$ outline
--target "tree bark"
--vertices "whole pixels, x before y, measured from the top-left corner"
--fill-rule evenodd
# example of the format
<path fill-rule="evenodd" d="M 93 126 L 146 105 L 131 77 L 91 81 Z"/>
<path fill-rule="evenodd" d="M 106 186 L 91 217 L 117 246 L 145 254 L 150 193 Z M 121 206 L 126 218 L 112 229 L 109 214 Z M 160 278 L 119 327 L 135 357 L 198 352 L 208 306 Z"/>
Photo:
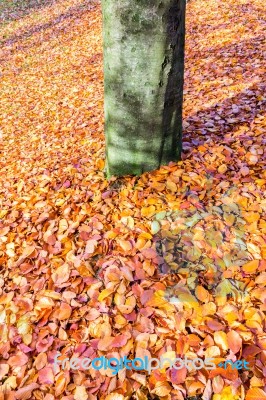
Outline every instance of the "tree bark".
<path fill-rule="evenodd" d="M 182 144 L 182 112 L 184 60 L 185 26 L 185 0 L 102 0 L 104 49 L 104 98 L 106 149 L 106 171 L 108 177 L 130 174 L 138 175 L 144 172 L 156 169 L 161 165 L 165 165 L 172 161 L 180 161 Z"/>

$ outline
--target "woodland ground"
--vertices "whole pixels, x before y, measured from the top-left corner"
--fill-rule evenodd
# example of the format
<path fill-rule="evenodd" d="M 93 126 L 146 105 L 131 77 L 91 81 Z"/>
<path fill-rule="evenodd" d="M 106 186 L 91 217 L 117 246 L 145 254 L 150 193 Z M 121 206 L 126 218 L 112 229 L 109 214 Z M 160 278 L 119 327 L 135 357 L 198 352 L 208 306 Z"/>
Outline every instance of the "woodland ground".
<path fill-rule="evenodd" d="M 151 173 L 107 181 L 104 176 L 103 89 L 101 20 L 100 3 L 85 0 L 19 1 L 1 1 L 0 8 L 0 91 L 0 182 L 0 400 L 25 399 L 99 400 L 148 399 L 261 400 L 266 398 L 266 296 L 265 143 L 265 5 L 263 0 L 190 0 L 187 9 L 187 22 L 183 160 Z M 250 370 L 216 369 L 212 371 L 157 370 L 149 375 L 143 371 L 120 371 L 116 377 L 109 371 L 64 371 L 51 368 L 57 350 L 65 356 L 152 357 L 169 356 L 215 358 L 217 364 L 226 359 L 245 359 L 250 362 Z"/>

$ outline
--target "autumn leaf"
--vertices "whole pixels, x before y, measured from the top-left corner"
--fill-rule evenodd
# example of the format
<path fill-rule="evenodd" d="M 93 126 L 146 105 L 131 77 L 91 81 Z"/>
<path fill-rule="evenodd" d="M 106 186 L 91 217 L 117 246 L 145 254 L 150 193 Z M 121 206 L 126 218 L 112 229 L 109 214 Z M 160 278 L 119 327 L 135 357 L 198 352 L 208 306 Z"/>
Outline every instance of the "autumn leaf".
<path fill-rule="evenodd" d="M 233 330 L 227 333 L 227 337 L 228 345 L 230 349 L 234 354 L 238 353 L 242 346 L 242 339 L 239 333 Z"/>
<path fill-rule="evenodd" d="M 44 353 L 39 353 L 36 358 L 35 361 L 35 365 L 38 371 L 39 370 L 40 370 L 46 366 L 47 362 L 47 355 Z"/>
<path fill-rule="evenodd" d="M 40 388 L 38 387 L 40 386 L 36 383 L 32 383 L 16 390 L 16 399 L 20 400 L 29 399 L 32 394 L 33 390 Z"/>
<path fill-rule="evenodd" d="M 26 259 L 31 257 L 35 252 L 35 247 L 33 246 L 27 246 L 24 250 L 22 254 L 16 263 L 16 267 L 19 267 Z"/>
<path fill-rule="evenodd" d="M 2 380 L 3 377 L 8 374 L 9 370 L 9 368 L 10 368 L 8 364 L 0 364 L 0 379 Z"/>
<path fill-rule="evenodd" d="M 171 387 L 168 382 L 157 382 L 154 389 L 151 392 L 156 395 L 160 397 L 162 397 L 166 396 L 170 393 L 171 389 Z"/>
<path fill-rule="evenodd" d="M 100 294 L 98 298 L 98 299 L 100 302 L 104 300 L 106 298 L 110 296 L 114 291 L 114 289 L 107 289 L 107 288 L 103 290 Z"/>
<path fill-rule="evenodd" d="M 65 282 L 68 281 L 70 274 L 70 269 L 68 264 L 64 264 L 60 266 L 56 269 L 56 271 L 52 274 L 52 278 L 54 282 L 58 285 L 60 285 Z"/>
<path fill-rule="evenodd" d="M 266 392 L 263 390 L 259 388 L 250 388 L 247 392 L 246 396 L 246 400 L 261 400 L 266 399 Z"/>
<path fill-rule="evenodd" d="M 38 379 L 41 384 L 49 384 L 49 385 L 54 383 L 54 374 L 52 368 L 53 367 L 47 366 L 40 370 L 39 369 L 38 375 Z"/>
<path fill-rule="evenodd" d="M 125 400 L 125 397 L 122 395 L 118 393 L 112 393 L 106 396 L 106 400 Z"/>
<path fill-rule="evenodd" d="M 195 296 L 196 294 L 197 299 L 203 302 L 208 302 L 210 297 L 208 292 L 205 288 L 201 286 L 197 286 L 195 292 Z"/>
<path fill-rule="evenodd" d="M 214 332 L 214 340 L 217 345 L 223 350 L 227 351 L 228 349 L 228 341 L 226 333 L 222 331 L 218 331 Z"/>
<path fill-rule="evenodd" d="M 88 240 L 86 244 L 86 248 L 85 249 L 86 253 L 91 254 L 93 254 L 97 245 L 97 240 L 91 239 L 92 240 Z"/>
<path fill-rule="evenodd" d="M 261 16 L 266 4 L 261 0 L 220 2 L 203 0 L 191 0 L 186 3 L 186 48 L 183 113 L 182 159 L 140 175 L 106 179 L 104 170 L 105 160 L 102 16 L 100 2 L 59 0 L 55 2 L 13 1 L 0 1 L 1 66 L 0 95 L 0 338 L 0 398 L 27 400 L 35 398 L 53 399 L 125 400 L 135 396 L 140 400 L 152 397 L 167 399 L 175 395 L 178 400 L 197 397 L 206 400 L 253 400 L 265 398 L 263 374 L 264 353 L 266 349 L 265 330 L 266 293 L 265 196 L 265 59 L 262 49 L 265 34 Z M 62 360 L 67 357 L 96 358 L 103 356 L 122 358 L 147 357 L 215 358 L 216 369 L 191 374 L 184 368 L 177 370 L 166 366 L 151 372 L 121 370 L 114 376 L 111 371 L 90 371 L 89 380 L 85 371 L 62 370 Z M 248 360 L 250 371 L 218 367 L 228 357 Z M 60 364 L 53 371 L 53 360 L 57 351 L 61 351 Z M 144 102 L 136 114 L 136 119 L 147 111 Z M 131 128 L 132 119 L 126 118 L 124 122 Z M 146 121 L 148 129 L 160 114 L 152 121 Z M 157 40 L 147 33 L 146 40 Z M 171 105 L 165 110 L 171 114 Z M 133 84 L 127 76 L 127 84 Z"/>
<path fill-rule="evenodd" d="M 59 310 L 56 311 L 56 315 L 57 317 L 60 321 L 65 320 L 69 318 L 72 312 L 72 309 L 70 305 L 66 303 L 61 303 L 60 306 Z"/>
<path fill-rule="evenodd" d="M 88 399 L 88 395 L 86 389 L 86 387 L 84 386 L 76 386 L 74 397 L 74 400 L 86 400 Z"/>
<path fill-rule="evenodd" d="M 21 352 L 16 355 L 10 357 L 8 361 L 8 364 L 12 367 L 20 367 L 24 365 L 28 362 L 28 358 L 29 359 L 27 355 Z"/>
<path fill-rule="evenodd" d="M 245 264 L 244 264 L 242 268 L 245 273 L 254 273 L 257 269 L 259 265 L 259 260 L 253 260 L 249 262 Z"/>
<path fill-rule="evenodd" d="M 234 395 L 231 387 L 224 387 L 221 393 L 219 394 L 214 394 L 213 399 L 214 400 L 240 400 L 240 396 L 238 395 Z"/>

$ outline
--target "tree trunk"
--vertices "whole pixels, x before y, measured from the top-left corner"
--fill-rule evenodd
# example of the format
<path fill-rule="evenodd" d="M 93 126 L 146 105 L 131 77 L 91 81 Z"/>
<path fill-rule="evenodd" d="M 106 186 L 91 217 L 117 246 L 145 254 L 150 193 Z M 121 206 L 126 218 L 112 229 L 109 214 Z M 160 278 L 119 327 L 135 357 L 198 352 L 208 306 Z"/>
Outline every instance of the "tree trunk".
<path fill-rule="evenodd" d="M 106 168 L 107 176 L 119 176 L 129 174 L 140 174 L 146 171 L 157 169 L 161 165 L 165 165 L 172 161 L 180 161 L 182 142 L 182 108 L 184 63 L 185 19 L 185 0 L 102 0 L 104 48 L 104 89 L 106 152 L 107 159 Z"/>

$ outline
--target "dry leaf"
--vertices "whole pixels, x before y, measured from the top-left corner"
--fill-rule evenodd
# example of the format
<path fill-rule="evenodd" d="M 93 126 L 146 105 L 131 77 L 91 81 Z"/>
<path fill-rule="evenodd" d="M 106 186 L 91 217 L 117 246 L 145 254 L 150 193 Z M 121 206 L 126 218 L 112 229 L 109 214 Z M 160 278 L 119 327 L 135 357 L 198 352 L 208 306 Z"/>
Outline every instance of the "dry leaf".
<path fill-rule="evenodd" d="M 242 347 L 242 339 L 238 332 L 232 330 L 227 333 L 227 337 L 228 345 L 230 349 L 234 354 L 238 353 L 238 352 Z"/>
<path fill-rule="evenodd" d="M 259 388 L 250 388 L 247 392 L 246 396 L 246 400 L 261 400 L 266 399 L 266 392 L 263 390 Z"/>

